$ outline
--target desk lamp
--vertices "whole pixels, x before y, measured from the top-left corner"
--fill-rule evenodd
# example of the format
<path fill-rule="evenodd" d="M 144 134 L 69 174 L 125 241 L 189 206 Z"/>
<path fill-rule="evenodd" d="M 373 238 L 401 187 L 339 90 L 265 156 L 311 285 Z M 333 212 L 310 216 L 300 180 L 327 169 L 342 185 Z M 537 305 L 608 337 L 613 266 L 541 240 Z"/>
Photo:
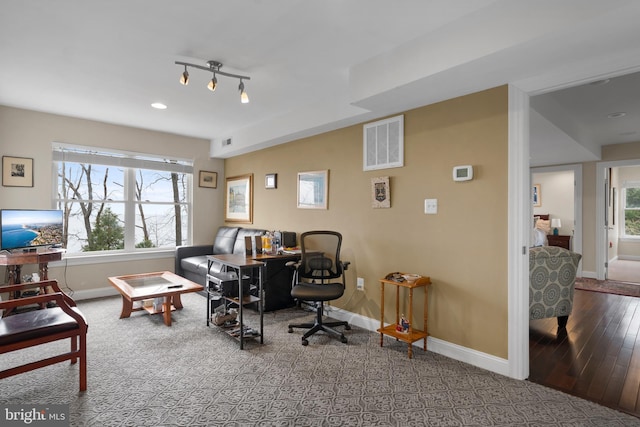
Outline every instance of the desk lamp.
<path fill-rule="evenodd" d="M 553 226 L 553 235 L 557 235 L 559 234 L 559 230 L 557 229 L 561 228 L 561 220 L 558 218 L 552 218 L 551 223 L 552 228 Z"/>

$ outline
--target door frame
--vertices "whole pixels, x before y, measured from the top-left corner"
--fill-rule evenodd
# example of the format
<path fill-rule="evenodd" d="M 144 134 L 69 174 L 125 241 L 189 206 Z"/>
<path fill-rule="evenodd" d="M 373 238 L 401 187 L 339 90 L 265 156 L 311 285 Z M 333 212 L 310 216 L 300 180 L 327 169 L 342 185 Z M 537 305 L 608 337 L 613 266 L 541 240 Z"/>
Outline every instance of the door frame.
<path fill-rule="evenodd" d="M 530 170 L 530 178 L 535 173 L 547 173 L 572 171 L 574 175 L 574 192 L 573 196 L 574 214 L 574 232 L 572 240 L 572 252 L 583 254 L 583 216 L 582 201 L 583 187 L 582 164 L 567 164 L 563 165 L 544 167 L 532 167 Z M 576 276 L 582 277 L 582 261 L 578 266 Z"/>
<path fill-rule="evenodd" d="M 629 160 L 605 161 L 596 163 L 596 201 L 595 205 L 596 231 L 596 249 L 595 253 L 596 271 L 596 279 L 601 280 L 605 280 L 606 276 L 606 270 L 605 265 L 608 261 L 608 257 L 605 218 L 606 201 L 605 184 L 608 178 L 606 172 L 610 168 L 629 166 L 636 166 L 640 165 L 640 159 L 631 159 Z"/>

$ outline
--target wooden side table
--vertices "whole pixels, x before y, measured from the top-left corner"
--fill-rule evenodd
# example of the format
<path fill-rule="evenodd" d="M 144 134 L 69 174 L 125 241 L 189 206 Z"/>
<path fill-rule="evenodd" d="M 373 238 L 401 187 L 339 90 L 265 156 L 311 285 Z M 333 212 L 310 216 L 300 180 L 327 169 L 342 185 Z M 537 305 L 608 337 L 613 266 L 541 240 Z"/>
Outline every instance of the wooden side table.
<path fill-rule="evenodd" d="M 412 343 L 421 339 L 424 339 L 423 350 L 427 351 L 428 323 L 428 286 L 432 284 L 429 277 L 421 277 L 412 282 L 406 280 L 401 282 L 384 278 L 380 279 L 381 289 L 381 327 L 376 331 L 380 333 L 380 346 L 383 346 L 384 335 L 388 335 L 408 344 L 408 357 L 412 359 Z M 384 325 L 384 296 L 385 284 L 396 286 L 396 309 L 395 324 Z M 417 288 L 424 288 L 424 331 L 413 328 L 413 291 Z M 400 321 L 399 304 L 400 288 L 404 288 L 408 289 L 409 296 L 408 317 L 409 326 L 407 332 L 395 330 Z"/>
<path fill-rule="evenodd" d="M 568 250 L 570 250 L 570 246 L 571 236 L 569 235 L 547 235 L 547 241 L 549 246 L 555 246 L 564 248 Z"/>

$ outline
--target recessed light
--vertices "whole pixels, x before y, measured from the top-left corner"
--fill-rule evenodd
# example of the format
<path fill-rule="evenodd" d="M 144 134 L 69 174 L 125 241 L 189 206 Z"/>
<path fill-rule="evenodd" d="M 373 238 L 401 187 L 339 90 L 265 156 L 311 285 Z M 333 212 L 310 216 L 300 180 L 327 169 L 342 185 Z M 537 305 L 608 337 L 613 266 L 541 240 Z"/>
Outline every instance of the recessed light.
<path fill-rule="evenodd" d="M 162 110 L 167 109 L 167 105 L 164 104 L 159 102 L 155 102 L 150 105 L 153 107 L 153 108 Z"/>
<path fill-rule="evenodd" d="M 607 118 L 618 118 L 626 116 L 627 113 L 625 112 L 614 112 L 607 115 Z"/>

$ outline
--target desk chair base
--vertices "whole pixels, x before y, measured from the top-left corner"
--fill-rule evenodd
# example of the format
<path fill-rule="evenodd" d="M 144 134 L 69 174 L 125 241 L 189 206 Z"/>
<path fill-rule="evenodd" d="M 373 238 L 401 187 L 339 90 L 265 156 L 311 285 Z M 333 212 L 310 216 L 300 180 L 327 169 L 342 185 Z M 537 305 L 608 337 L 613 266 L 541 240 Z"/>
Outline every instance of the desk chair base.
<path fill-rule="evenodd" d="M 288 325 L 288 332 L 292 333 L 294 328 L 298 328 L 309 329 L 302 337 L 302 345 L 307 347 L 308 343 L 307 338 L 316 333 L 322 331 L 339 337 L 342 343 L 347 343 L 347 339 L 344 334 L 334 329 L 333 327 L 344 326 L 346 331 L 351 329 L 351 328 L 347 321 L 340 321 L 324 322 L 322 318 L 323 314 L 323 304 L 320 302 L 317 308 L 317 317 L 313 323 L 292 324 Z"/>

